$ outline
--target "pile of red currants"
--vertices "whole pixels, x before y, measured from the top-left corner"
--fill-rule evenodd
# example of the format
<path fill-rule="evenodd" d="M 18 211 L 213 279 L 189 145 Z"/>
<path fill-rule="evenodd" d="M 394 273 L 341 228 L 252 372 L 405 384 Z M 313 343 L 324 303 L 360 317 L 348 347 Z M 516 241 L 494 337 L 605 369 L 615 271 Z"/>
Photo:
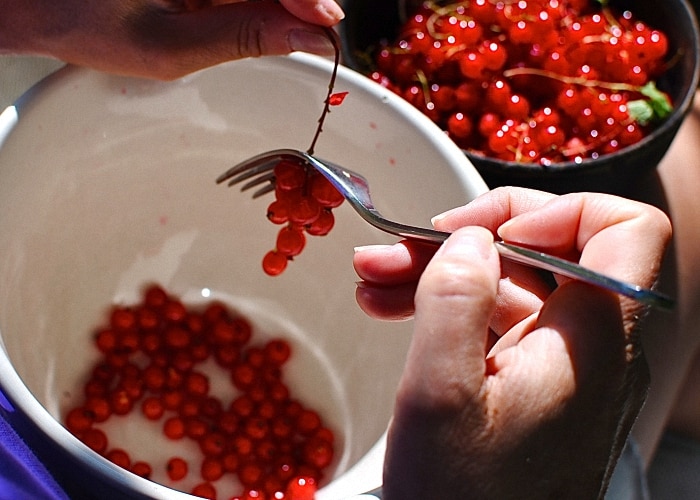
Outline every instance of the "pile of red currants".
<path fill-rule="evenodd" d="M 141 303 L 130 307 L 116 307 L 111 311 L 108 323 L 97 330 L 94 342 L 101 355 L 83 388 L 84 399 L 64 415 L 65 427 L 93 450 L 119 466 L 145 478 L 152 475 L 152 464 L 133 459 L 127 450 L 110 446 L 109 438 L 100 424 L 115 416 L 125 417 L 138 410 L 149 420 L 159 424 L 163 434 L 171 440 L 193 439 L 201 452 L 201 464 L 195 473 L 201 479 L 189 493 L 206 498 L 217 499 L 215 482 L 227 475 L 235 475 L 244 488 L 244 492 L 230 500 L 312 500 L 319 482 L 334 456 L 334 433 L 324 425 L 318 413 L 295 400 L 283 380 L 283 366 L 292 354 L 290 346 L 284 339 L 273 339 L 261 346 L 251 345 L 252 327 L 246 318 L 232 312 L 216 301 L 200 311 L 193 310 L 155 285 L 146 289 Z M 233 397 L 231 401 L 223 401 L 210 393 L 210 378 L 200 366 L 210 358 L 229 375 Z M 181 456 L 165 458 L 161 465 L 174 485 L 189 475 L 191 464 Z"/>
<path fill-rule="evenodd" d="M 370 77 L 405 98 L 443 128 L 460 147 L 475 153 L 508 161 L 535 163 L 545 166 L 558 162 L 583 160 L 614 152 L 642 139 L 657 121 L 671 113 L 672 106 L 666 94 L 658 90 L 654 82 L 667 68 L 668 41 L 666 35 L 635 18 L 630 11 L 616 13 L 606 5 L 590 0 L 470 0 L 443 5 L 439 2 L 427 1 L 404 24 L 396 41 L 379 49 L 374 58 L 376 69 Z"/>

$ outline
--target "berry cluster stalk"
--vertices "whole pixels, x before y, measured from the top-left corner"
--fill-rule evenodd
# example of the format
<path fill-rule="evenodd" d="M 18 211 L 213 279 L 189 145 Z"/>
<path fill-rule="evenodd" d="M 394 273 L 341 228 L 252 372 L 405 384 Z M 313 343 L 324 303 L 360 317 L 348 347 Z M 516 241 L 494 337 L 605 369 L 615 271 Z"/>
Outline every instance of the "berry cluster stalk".
<path fill-rule="evenodd" d="M 318 120 L 317 128 L 307 152 L 310 156 L 314 154 L 315 146 L 318 139 L 323 128 L 323 124 L 327 115 L 330 111 L 330 102 L 334 87 L 340 60 L 340 50 L 337 41 L 331 28 L 325 28 L 327 34 L 335 50 L 333 71 L 329 82 L 327 95 L 324 103 L 324 107 Z"/>

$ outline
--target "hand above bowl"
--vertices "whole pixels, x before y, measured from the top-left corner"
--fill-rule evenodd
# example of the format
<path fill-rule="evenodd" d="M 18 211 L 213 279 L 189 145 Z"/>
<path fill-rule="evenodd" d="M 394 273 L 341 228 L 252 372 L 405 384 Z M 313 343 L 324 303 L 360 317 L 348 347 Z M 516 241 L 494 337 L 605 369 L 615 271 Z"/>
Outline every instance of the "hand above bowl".
<path fill-rule="evenodd" d="M 173 79 L 222 62 L 254 56 L 287 54 L 293 51 L 303 51 L 331 56 L 335 51 L 326 28 L 335 25 L 344 15 L 335 0 L 294 0 L 254 2 L 241 2 L 233 0 L 140 0 L 134 1 L 112 0 L 90 3 L 79 1 L 65 1 L 60 3 L 38 3 L 15 0 L 5 3 L 0 25 L 0 54 L 31 54 L 48 56 L 65 62 L 118 74 L 163 79 Z"/>

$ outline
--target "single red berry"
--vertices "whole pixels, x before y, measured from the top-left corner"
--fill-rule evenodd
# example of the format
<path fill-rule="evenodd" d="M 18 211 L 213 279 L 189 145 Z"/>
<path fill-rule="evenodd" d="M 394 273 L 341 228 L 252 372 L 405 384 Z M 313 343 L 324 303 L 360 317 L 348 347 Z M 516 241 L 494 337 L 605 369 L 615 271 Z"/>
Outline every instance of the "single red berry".
<path fill-rule="evenodd" d="M 232 401 L 230 408 L 231 411 L 236 415 L 243 418 L 248 417 L 253 414 L 255 408 L 255 404 L 253 400 L 248 396 L 244 394 L 238 397 Z"/>
<path fill-rule="evenodd" d="M 333 448 L 332 444 L 322 439 L 315 437 L 310 438 L 304 446 L 303 453 L 304 461 L 309 464 L 318 469 L 323 469 L 332 463 L 333 456 Z"/>
<path fill-rule="evenodd" d="M 203 480 L 212 482 L 221 478 L 224 474 L 224 470 L 222 462 L 217 458 L 206 456 L 202 462 L 200 474 Z"/>
<path fill-rule="evenodd" d="M 185 436 L 185 431 L 186 429 L 184 421 L 179 417 L 169 417 L 164 423 L 163 427 L 163 431 L 166 437 L 170 439 L 175 440 L 180 439 Z"/>
<path fill-rule="evenodd" d="M 200 483 L 193 487 L 190 493 L 198 497 L 205 498 L 211 500 L 216 500 L 217 496 L 217 492 L 215 487 L 210 483 L 206 482 L 204 483 Z"/>
<path fill-rule="evenodd" d="M 276 243 L 277 252 L 288 257 L 293 257 L 299 255 L 302 251 L 306 242 L 304 234 L 301 228 L 293 225 L 288 225 L 279 230 Z"/>
<path fill-rule="evenodd" d="M 252 387 L 257 377 L 257 373 L 254 367 L 247 363 L 240 363 L 233 368 L 232 373 L 232 381 L 235 387 L 243 391 L 245 391 Z"/>
<path fill-rule="evenodd" d="M 316 431 L 321 427 L 321 420 L 319 416 L 315 411 L 308 409 L 304 409 L 299 416 L 297 420 L 297 431 L 303 435 L 310 435 Z"/>
<path fill-rule="evenodd" d="M 126 415 L 132 410 L 133 406 L 133 401 L 130 397 L 127 391 L 123 389 L 115 389 L 109 396 L 109 401 L 112 413 L 118 415 Z"/>
<path fill-rule="evenodd" d="M 127 308 L 117 307 L 112 311 L 110 319 L 110 326 L 118 331 L 125 331 L 134 328 L 136 324 L 136 315 L 133 310 Z"/>
<path fill-rule="evenodd" d="M 233 452 L 227 452 L 221 457 L 221 461 L 225 472 L 236 473 L 239 465 L 239 458 L 237 454 Z"/>
<path fill-rule="evenodd" d="M 107 436 L 102 430 L 95 428 L 90 428 L 83 432 L 81 436 L 81 440 L 90 448 L 97 453 L 102 454 L 107 450 L 108 442 Z"/>
<path fill-rule="evenodd" d="M 281 274 L 285 270 L 287 266 L 288 260 L 287 256 L 274 250 L 269 252 L 264 256 L 262 264 L 264 272 L 271 276 L 275 276 Z"/>
<path fill-rule="evenodd" d="M 266 344 L 263 349 L 265 358 L 266 361 L 276 366 L 280 366 L 286 362 L 291 356 L 291 349 L 289 344 L 286 340 L 280 339 L 273 339 Z"/>
<path fill-rule="evenodd" d="M 200 372 L 192 371 L 186 375 L 184 382 L 184 389 L 189 395 L 196 396 L 206 396 L 209 392 L 210 384 L 208 376 Z"/>
<path fill-rule="evenodd" d="M 152 467 L 147 462 L 139 461 L 141 462 L 136 462 L 131 465 L 131 472 L 139 476 L 147 479 L 151 477 L 152 471 Z"/>
<path fill-rule="evenodd" d="M 323 207 L 331 208 L 335 208 L 339 206 L 343 203 L 344 199 L 343 195 L 338 190 L 324 175 L 316 173 L 311 179 L 311 185 L 310 190 L 311 196 L 317 200 Z"/>
<path fill-rule="evenodd" d="M 298 201 L 298 202 L 290 206 L 289 217 L 290 222 L 301 225 L 311 224 L 320 214 L 322 208 L 318 201 L 311 196 L 302 196 Z"/>
<path fill-rule="evenodd" d="M 187 316 L 187 311 L 184 305 L 180 301 L 175 299 L 171 299 L 166 302 L 164 306 L 163 314 L 165 319 L 171 323 L 179 323 L 185 320 Z"/>
<path fill-rule="evenodd" d="M 239 478 L 244 487 L 252 488 L 260 484 L 264 477 L 264 469 L 262 465 L 253 461 L 249 461 L 239 465 L 238 474 Z"/>
<path fill-rule="evenodd" d="M 305 225 L 304 227 L 307 233 L 313 236 L 324 236 L 329 233 L 335 224 L 335 217 L 330 208 L 326 208 L 321 211 L 318 218 L 310 224 Z"/>
<path fill-rule="evenodd" d="M 305 166 L 295 161 L 286 160 L 282 160 L 274 167 L 275 183 L 275 187 L 284 191 L 288 191 L 300 188 L 305 185 L 307 172 Z"/>
<path fill-rule="evenodd" d="M 257 417 L 251 417 L 246 420 L 244 427 L 245 432 L 247 436 L 254 440 L 262 440 L 268 435 L 269 431 L 269 424 L 265 419 Z"/>
<path fill-rule="evenodd" d="M 317 484 L 314 478 L 308 477 L 294 477 L 289 483 L 285 492 L 288 499 L 291 500 L 313 500 L 317 489 Z"/>
<path fill-rule="evenodd" d="M 200 447 L 203 453 L 207 456 L 217 457 L 221 455 L 225 450 L 229 439 L 224 434 L 217 432 L 211 432 L 202 437 L 200 441 Z"/>
<path fill-rule="evenodd" d="M 182 479 L 187 476 L 188 470 L 188 463 L 183 459 L 179 457 L 174 457 L 169 459 L 166 465 L 166 471 L 169 478 L 173 481 L 177 481 Z"/>
<path fill-rule="evenodd" d="M 103 353 L 107 353 L 113 350 L 117 347 L 117 336 L 114 330 L 110 328 L 106 328 L 101 330 L 96 333 L 95 338 L 95 343 L 98 349 Z"/>
<path fill-rule="evenodd" d="M 142 401 L 141 405 L 141 409 L 143 414 L 147 419 L 152 420 L 158 420 L 164 415 L 165 408 L 161 399 L 155 396 L 149 396 Z"/>
<path fill-rule="evenodd" d="M 447 128 L 450 135 L 457 140 L 462 140 L 467 138 L 471 135 L 473 128 L 473 124 L 470 118 L 461 112 L 459 112 L 450 116 L 447 123 Z"/>
<path fill-rule="evenodd" d="M 146 307 L 152 308 L 156 310 L 164 306 L 168 298 L 166 293 L 163 288 L 157 285 L 152 285 L 147 288 L 144 293 L 144 303 Z"/>
<path fill-rule="evenodd" d="M 153 330 L 159 326 L 160 320 L 158 314 L 154 310 L 144 307 L 140 307 L 136 312 L 137 324 L 140 329 L 148 331 Z"/>
<path fill-rule="evenodd" d="M 231 442 L 232 450 L 234 450 L 238 457 L 245 457 L 250 455 L 253 451 L 254 445 L 252 440 L 247 436 L 241 434 L 237 434 Z"/>
<path fill-rule="evenodd" d="M 81 406 L 72 409 L 66 414 L 65 422 L 67 429 L 74 434 L 79 434 L 91 428 L 94 421 L 94 414 Z"/>
<path fill-rule="evenodd" d="M 289 208 L 288 204 L 283 200 L 275 200 L 268 206 L 267 213 L 267 217 L 272 223 L 277 224 L 283 224 L 288 222 L 289 218 Z"/>
<path fill-rule="evenodd" d="M 184 399 L 184 395 L 181 391 L 173 389 L 169 389 L 162 392 L 161 398 L 164 408 L 168 410 L 177 410 L 182 404 Z"/>
<path fill-rule="evenodd" d="M 185 435 L 192 439 L 197 440 L 203 439 L 211 429 L 208 423 L 202 419 L 196 416 L 191 416 L 184 419 L 185 427 Z"/>
<path fill-rule="evenodd" d="M 116 465 L 124 469 L 129 470 L 131 465 L 131 460 L 129 454 L 124 450 L 120 448 L 115 448 L 105 453 L 105 458 L 106 458 Z"/>
<path fill-rule="evenodd" d="M 84 407 L 86 412 L 91 412 L 94 422 L 99 423 L 106 421 L 111 414 L 111 408 L 108 400 L 102 397 L 89 397 L 85 402 Z"/>
<path fill-rule="evenodd" d="M 168 348 L 175 349 L 181 349 L 185 348 L 190 344 L 191 338 L 190 333 L 185 329 L 178 326 L 170 326 L 165 330 L 164 337 L 165 344 Z"/>

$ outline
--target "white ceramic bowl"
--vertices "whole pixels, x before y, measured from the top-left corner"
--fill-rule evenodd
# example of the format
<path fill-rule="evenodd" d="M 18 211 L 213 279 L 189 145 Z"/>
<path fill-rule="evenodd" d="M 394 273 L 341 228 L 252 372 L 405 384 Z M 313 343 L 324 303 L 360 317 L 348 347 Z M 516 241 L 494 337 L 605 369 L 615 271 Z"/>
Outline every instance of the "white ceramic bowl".
<path fill-rule="evenodd" d="M 297 352 L 285 374 L 293 391 L 312 407 L 318 408 L 340 439 L 331 480 L 318 494 L 319 500 L 342 498 L 377 487 L 381 478 L 382 438 L 392 411 L 393 395 L 410 338 L 411 324 L 374 322 L 363 315 L 354 302 L 355 275 L 350 264 L 354 246 L 395 240 L 364 223 L 346 203 L 335 211 L 337 224 L 329 236 L 312 239 L 283 275 L 271 279 L 261 271 L 263 253 L 272 248 L 277 228 L 264 219 L 267 202 L 214 183 L 217 176 L 235 163 L 262 150 L 284 147 L 308 148 L 324 100 L 332 64 L 326 59 L 299 54 L 287 57 L 245 60 L 216 67 L 170 83 L 115 77 L 69 66 L 36 86 L 0 116 L 0 385 L 7 400 L 0 409 L 76 498 L 193 498 L 121 470 L 83 445 L 59 423 L 65 411 L 76 402 L 90 363 L 96 358 L 90 340 L 93 327 L 102 322 L 109 304 L 133 304 L 145 283 L 156 281 L 191 304 L 218 298 L 252 318 L 260 334 L 288 336 Z M 350 91 L 343 105 L 332 109 L 316 149 L 317 154 L 362 173 L 369 179 L 377 206 L 385 215 L 407 223 L 428 224 L 431 215 L 466 202 L 487 189 L 462 153 L 427 118 L 383 88 L 342 67 L 335 89 Z M 152 427 L 129 424 L 112 428 L 113 441 L 155 464 L 176 447 Z M 166 480 L 157 469 L 153 479 Z"/>

